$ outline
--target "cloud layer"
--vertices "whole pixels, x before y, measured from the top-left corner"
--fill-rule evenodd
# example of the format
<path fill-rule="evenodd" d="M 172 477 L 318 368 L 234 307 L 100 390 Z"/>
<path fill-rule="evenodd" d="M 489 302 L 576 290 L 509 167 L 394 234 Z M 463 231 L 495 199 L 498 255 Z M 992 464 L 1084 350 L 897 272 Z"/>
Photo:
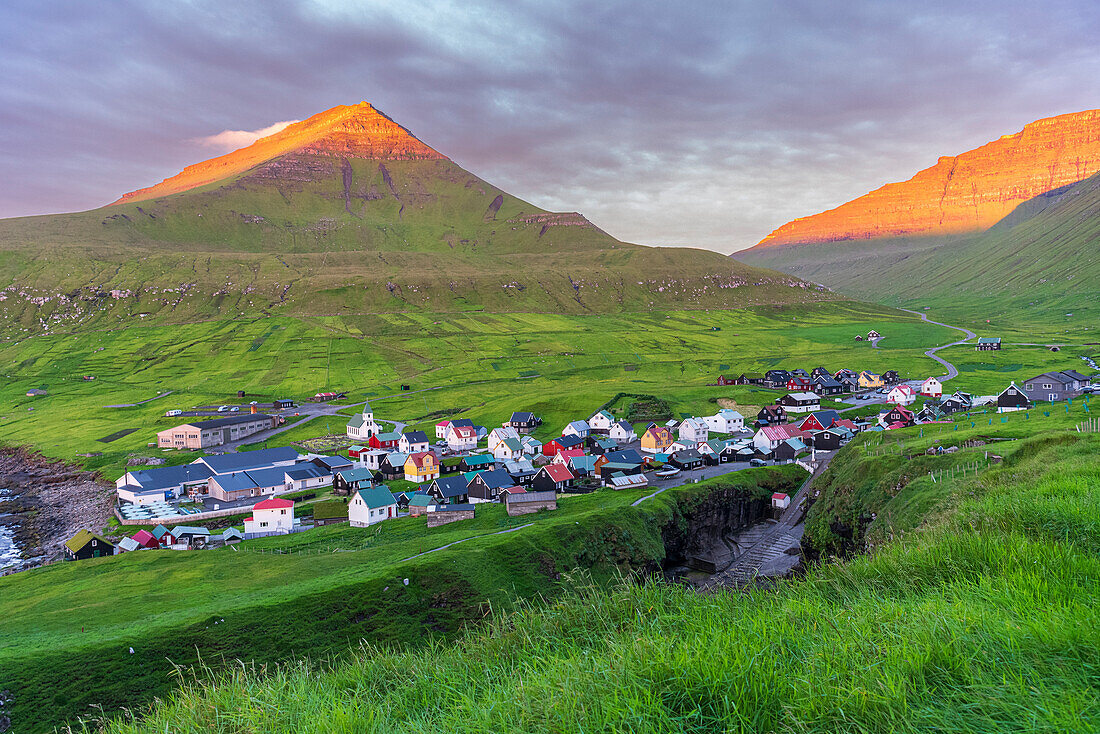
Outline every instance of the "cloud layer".
<path fill-rule="evenodd" d="M 250 145 L 259 139 L 279 132 L 299 120 L 290 120 L 279 122 L 253 131 L 239 130 L 224 130 L 219 133 L 203 137 L 195 138 L 194 142 L 204 147 L 215 149 L 223 153 L 232 151 Z"/>
<path fill-rule="evenodd" d="M 193 1 L 174 3 L 13 0 L 0 6 L 0 217 L 90 208 L 157 181 L 211 154 L 210 144 L 258 134 L 274 120 L 300 119 L 331 106 L 367 100 L 469 170 L 542 207 L 580 211 L 622 239 L 653 244 L 697 245 L 727 251 L 750 245 L 790 218 L 826 209 L 934 163 L 938 156 L 970 149 L 1041 117 L 1100 106 L 1094 81 L 1100 77 L 1100 7 L 1086 0 L 1066 0 L 1055 8 L 1019 1 L 884 3 L 873 0 L 813 0 L 670 3 L 645 0 L 376 1 L 294 0 Z"/>

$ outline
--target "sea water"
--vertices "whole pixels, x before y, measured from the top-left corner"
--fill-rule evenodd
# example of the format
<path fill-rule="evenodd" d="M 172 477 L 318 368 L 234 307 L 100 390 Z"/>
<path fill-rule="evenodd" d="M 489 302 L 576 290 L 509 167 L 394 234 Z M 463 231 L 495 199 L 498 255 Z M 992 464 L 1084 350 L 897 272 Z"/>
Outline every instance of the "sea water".
<path fill-rule="evenodd" d="M 9 522 L 11 516 L 0 513 L 0 572 L 11 570 L 23 564 L 20 550 L 15 541 L 14 532 L 16 527 Z M 14 495 L 10 494 L 8 489 L 0 488 L 0 502 L 16 499 Z"/>

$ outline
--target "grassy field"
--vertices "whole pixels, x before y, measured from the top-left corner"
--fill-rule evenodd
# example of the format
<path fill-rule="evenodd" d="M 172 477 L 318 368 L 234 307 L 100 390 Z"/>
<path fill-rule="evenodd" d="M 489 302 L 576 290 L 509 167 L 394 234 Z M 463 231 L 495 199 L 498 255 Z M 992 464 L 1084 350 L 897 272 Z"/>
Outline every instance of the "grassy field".
<path fill-rule="evenodd" d="M 721 396 L 752 407 L 776 396 L 742 387 L 706 387 L 720 375 L 782 367 L 895 369 L 918 376 L 936 368 L 922 350 L 950 340 L 955 332 L 918 321 L 906 313 L 856 303 L 828 303 L 809 308 L 762 308 L 731 311 L 682 311 L 584 317 L 537 314 L 417 315 L 315 319 L 273 318 L 35 336 L 0 345 L 0 434 L 6 443 L 30 445 L 48 455 L 80 462 L 115 478 L 131 453 L 169 456 L 178 461 L 181 454 L 147 448 L 156 431 L 179 422 L 163 416 L 166 409 L 235 402 L 237 389 L 260 401 L 281 397 L 302 399 L 324 389 L 347 390 L 351 401 L 370 400 L 377 416 L 428 427 L 444 415 L 471 417 L 484 426 L 498 425 L 515 410 L 532 410 L 545 418 L 543 433 L 554 436 L 570 420 L 586 416 L 619 392 L 653 394 L 667 401 L 673 413 L 714 411 Z M 343 431 L 343 418 L 318 419 L 275 440 L 286 441 Z M 887 335 L 878 349 L 853 341 L 852 334 L 875 328 Z M 172 394 L 133 408 L 104 407 L 153 398 L 165 390 Z M 137 430 L 108 444 L 100 441 L 122 429 Z M 30 388 L 47 389 L 46 397 L 26 398 Z M 998 373 L 989 390 L 1012 375 Z M 401 384 L 409 384 L 415 392 L 401 393 Z M 1068 350 L 1055 357 L 1070 362 Z"/>
<path fill-rule="evenodd" d="M 262 672 L 241 666 L 216 677 L 216 685 L 192 683 L 138 721 L 112 723 L 110 732 L 270 732 L 300 730 L 335 732 L 629 731 L 634 732 L 796 731 L 817 732 L 1094 732 L 1100 725 L 1100 616 L 1096 604 L 1100 580 L 1100 434 L 1076 432 L 1074 424 L 1089 416 L 1079 404 L 1068 413 L 992 416 L 992 423 L 962 420 L 939 436 L 911 428 L 888 436 L 902 454 L 872 453 L 881 437 L 865 434 L 838 455 L 820 488 L 823 495 L 811 512 L 812 523 L 834 499 L 850 499 L 865 513 L 876 507 L 910 529 L 847 563 L 820 565 L 801 580 L 782 582 L 775 589 L 705 595 L 660 584 L 624 584 L 610 590 L 575 581 L 571 595 L 502 616 L 454 644 L 398 652 L 367 643 L 352 661 L 301 663 Z M 1004 460 L 967 475 L 946 479 L 938 500 L 923 503 L 903 519 L 860 488 L 910 479 L 890 502 L 929 489 L 919 477 L 980 456 L 981 452 L 923 458 L 927 446 L 980 437 L 993 440 Z"/>
<path fill-rule="evenodd" d="M 733 491 L 747 502 L 765 502 L 773 491 L 792 491 L 806 474 L 793 466 L 746 471 L 662 494 L 635 508 L 629 505 L 647 491 L 603 492 L 563 498 L 557 511 L 509 519 L 501 505 L 480 505 L 475 519 L 427 530 L 423 518 L 394 519 L 367 530 L 333 525 L 297 535 L 248 541 L 238 546 L 202 552 L 144 551 L 108 558 L 61 564 L 0 578 L 0 689 L 14 692 L 12 719 L 19 731 L 42 731 L 88 712 L 93 703 L 113 711 L 142 704 L 170 692 L 177 682 L 170 674 L 172 664 L 194 664 L 198 657 L 212 665 L 235 659 L 271 662 L 344 653 L 361 638 L 388 645 L 414 645 L 454 635 L 467 625 L 481 622 L 493 610 L 503 612 L 522 600 L 559 594 L 559 575 L 581 567 L 603 582 L 619 573 L 658 568 L 664 556 L 663 529 L 676 530 L 681 512 L 719 490 Z M 417 555 L 459 540 L 467 541 L 438 552 Z"/>

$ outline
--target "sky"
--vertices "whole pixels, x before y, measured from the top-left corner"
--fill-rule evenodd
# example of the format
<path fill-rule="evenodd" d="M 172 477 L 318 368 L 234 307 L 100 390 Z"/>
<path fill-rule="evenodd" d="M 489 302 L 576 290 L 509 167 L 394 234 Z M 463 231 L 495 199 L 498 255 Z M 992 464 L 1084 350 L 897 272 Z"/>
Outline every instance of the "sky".
<path fill-rule="evenodd" d="M 1042 117 L 1100 107 L 1100 4 L 1090 0 L 904 3 L 887 0 L 727 0 L 720 2 L 521 0 L 276 0 L 140 2 L 133 0 L 6 0 L 0 6 L 0 218 L 95 208 L 285 124 L 334 106 L 366 100 L 474 174 L 545 209 L 579 212 L 619 239 L 646 244 L 695 246 L 730 252 L 752 245 L 787 220 L 824 210 L 934 164 L 939 156 L 964 152 Z"/>

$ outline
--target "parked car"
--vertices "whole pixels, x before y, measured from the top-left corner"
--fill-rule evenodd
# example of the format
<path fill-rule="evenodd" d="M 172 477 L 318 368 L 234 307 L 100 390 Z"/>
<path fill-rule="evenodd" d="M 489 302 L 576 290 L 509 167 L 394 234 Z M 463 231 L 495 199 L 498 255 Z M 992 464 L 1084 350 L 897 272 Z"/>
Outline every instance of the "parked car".
<path fill-rule="evenodd" d="M 231 407 L 229 412 L 239 412 L 240 408 L 238 406 L 235 406 Z"/>
<path fill-rule="evenodd" d="M 766 466 L 766 460 L 759 458 L 754 458 L 749 461 L 750 466 L 759 467 Z"/>
<path fill-rule="evenodd" d="M 256 402 L 255 400 L 250 402 L 250 405 L 257 405 L 259 404 L 257 400 Z"/>
<path fill-rule="evenodd" d="M 230 407 L 226 405 L 222 405 L 217 408 L 217 412 L 221 413 L 222 412 L 228 412 Z"/>
<path fill-rule="evenodd" d="M 183 410 L 177 409 L 167 410 L 166 415 L 168 417 L 173 417 L 182 415 Z"/>

